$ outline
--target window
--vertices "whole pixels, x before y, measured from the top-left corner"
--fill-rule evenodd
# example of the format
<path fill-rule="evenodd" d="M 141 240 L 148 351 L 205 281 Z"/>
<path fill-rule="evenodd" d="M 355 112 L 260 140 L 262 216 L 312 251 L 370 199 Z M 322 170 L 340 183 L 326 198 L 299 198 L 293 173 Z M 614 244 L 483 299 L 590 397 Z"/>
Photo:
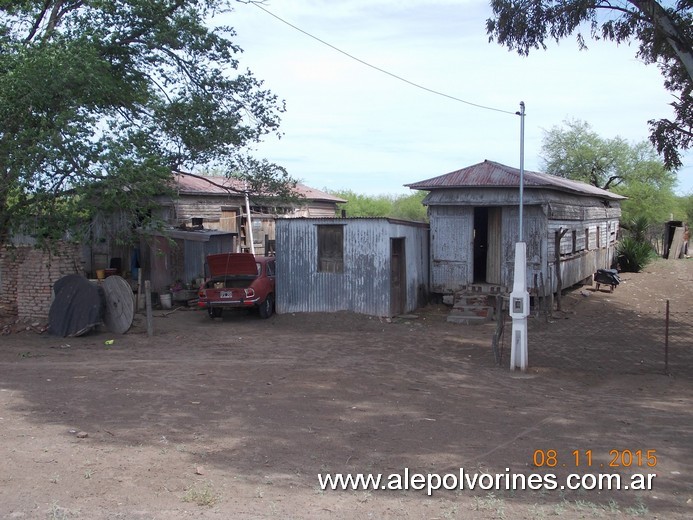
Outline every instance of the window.
<path fill-rule="evenodd" d="M 601 234 L 601 230 L 599 226 L 597 226 L 596 231 L 596 247 L 598 250 L 601 246 L 600 241 Z"/>
<path fill-rule="evenodd" d="M 344 225 L 317 225 L 318 234 L 317 239 L 318 259 L 318 272 L 343 273 L 344 269 L 343 250 L 343 235 Z"/>
<path fill-rule="evenodd" d="M 573 253 L 577 252 L 577 233 L 574 229 L 572 232 L 572 251 Z"/>
<path fill-rule="evenodd" d="M 585 250 L 589 250 L 590 249 L 589 234 L 589 228 L 585 228 L 585 241 L 584 248 Z"/>

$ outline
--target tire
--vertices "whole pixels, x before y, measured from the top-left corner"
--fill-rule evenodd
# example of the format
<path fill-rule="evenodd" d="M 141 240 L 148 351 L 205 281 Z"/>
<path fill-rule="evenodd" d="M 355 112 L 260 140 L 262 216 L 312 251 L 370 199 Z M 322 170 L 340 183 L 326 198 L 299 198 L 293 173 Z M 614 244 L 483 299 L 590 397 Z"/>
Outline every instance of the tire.
<path fill-rule="evenodd" d="M 213 319 L 222 317 L 223 309 L 218 307 L 208 307 L 208 313 L 209 317 Z"/>
<path fill-rule="evenodd" d="M 266 319 L 273 315 L 274 309 L 274 302 L 273 297 L 270 293 L 266 298 L 264 302 L 260 305 L 259 310 L 259 314 L 262 319 Z"/>

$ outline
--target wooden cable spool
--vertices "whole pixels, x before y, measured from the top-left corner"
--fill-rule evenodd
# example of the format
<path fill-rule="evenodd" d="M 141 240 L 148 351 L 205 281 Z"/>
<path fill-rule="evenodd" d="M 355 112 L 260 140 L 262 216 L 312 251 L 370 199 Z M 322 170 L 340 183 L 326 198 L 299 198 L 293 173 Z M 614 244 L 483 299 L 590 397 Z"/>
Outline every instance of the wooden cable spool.
<path fill-rule="evenodd" d="M 114 275 L 106 278 L 102 284 L 106 303 L 104 317 L 104 322 L 109 331 L 118 334 L 123 334 L 129 330 L 133 322 L 135 310 L 135 301 L 133 291 L 130 285 L 126 280 L 119 276 Z"/>

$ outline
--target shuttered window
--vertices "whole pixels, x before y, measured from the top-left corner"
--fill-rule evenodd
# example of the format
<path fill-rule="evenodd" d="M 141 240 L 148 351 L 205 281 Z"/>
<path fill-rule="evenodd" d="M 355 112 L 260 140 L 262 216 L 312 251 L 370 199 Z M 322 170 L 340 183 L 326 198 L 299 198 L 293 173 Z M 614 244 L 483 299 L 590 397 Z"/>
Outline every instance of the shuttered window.
<path fill-rule="evenodd" d="M 318 249 L 318 272 L 340 273 L 344 273 L 344 225 L 317 225 L 318 237 L 317 243 Z"/>

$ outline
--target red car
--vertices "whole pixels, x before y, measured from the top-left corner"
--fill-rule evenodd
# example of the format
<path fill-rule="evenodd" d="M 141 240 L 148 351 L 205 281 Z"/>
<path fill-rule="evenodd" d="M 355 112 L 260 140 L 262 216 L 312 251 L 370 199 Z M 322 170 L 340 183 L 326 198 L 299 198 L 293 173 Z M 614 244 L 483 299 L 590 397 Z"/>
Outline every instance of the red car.
<path fill-rule="evenodd" d="M 270 318 L 274 311 L 275 277 L 275 257 L 255 256 L 249 253 L 221 253 L 207 256 L 207 263 L 211 277 L 200 287 L 198 305 L 208 310 L 209 316 L 213 318 L 220 317 L 224 309 L 251 308 L 257 308 L 262 319 Z"/>

